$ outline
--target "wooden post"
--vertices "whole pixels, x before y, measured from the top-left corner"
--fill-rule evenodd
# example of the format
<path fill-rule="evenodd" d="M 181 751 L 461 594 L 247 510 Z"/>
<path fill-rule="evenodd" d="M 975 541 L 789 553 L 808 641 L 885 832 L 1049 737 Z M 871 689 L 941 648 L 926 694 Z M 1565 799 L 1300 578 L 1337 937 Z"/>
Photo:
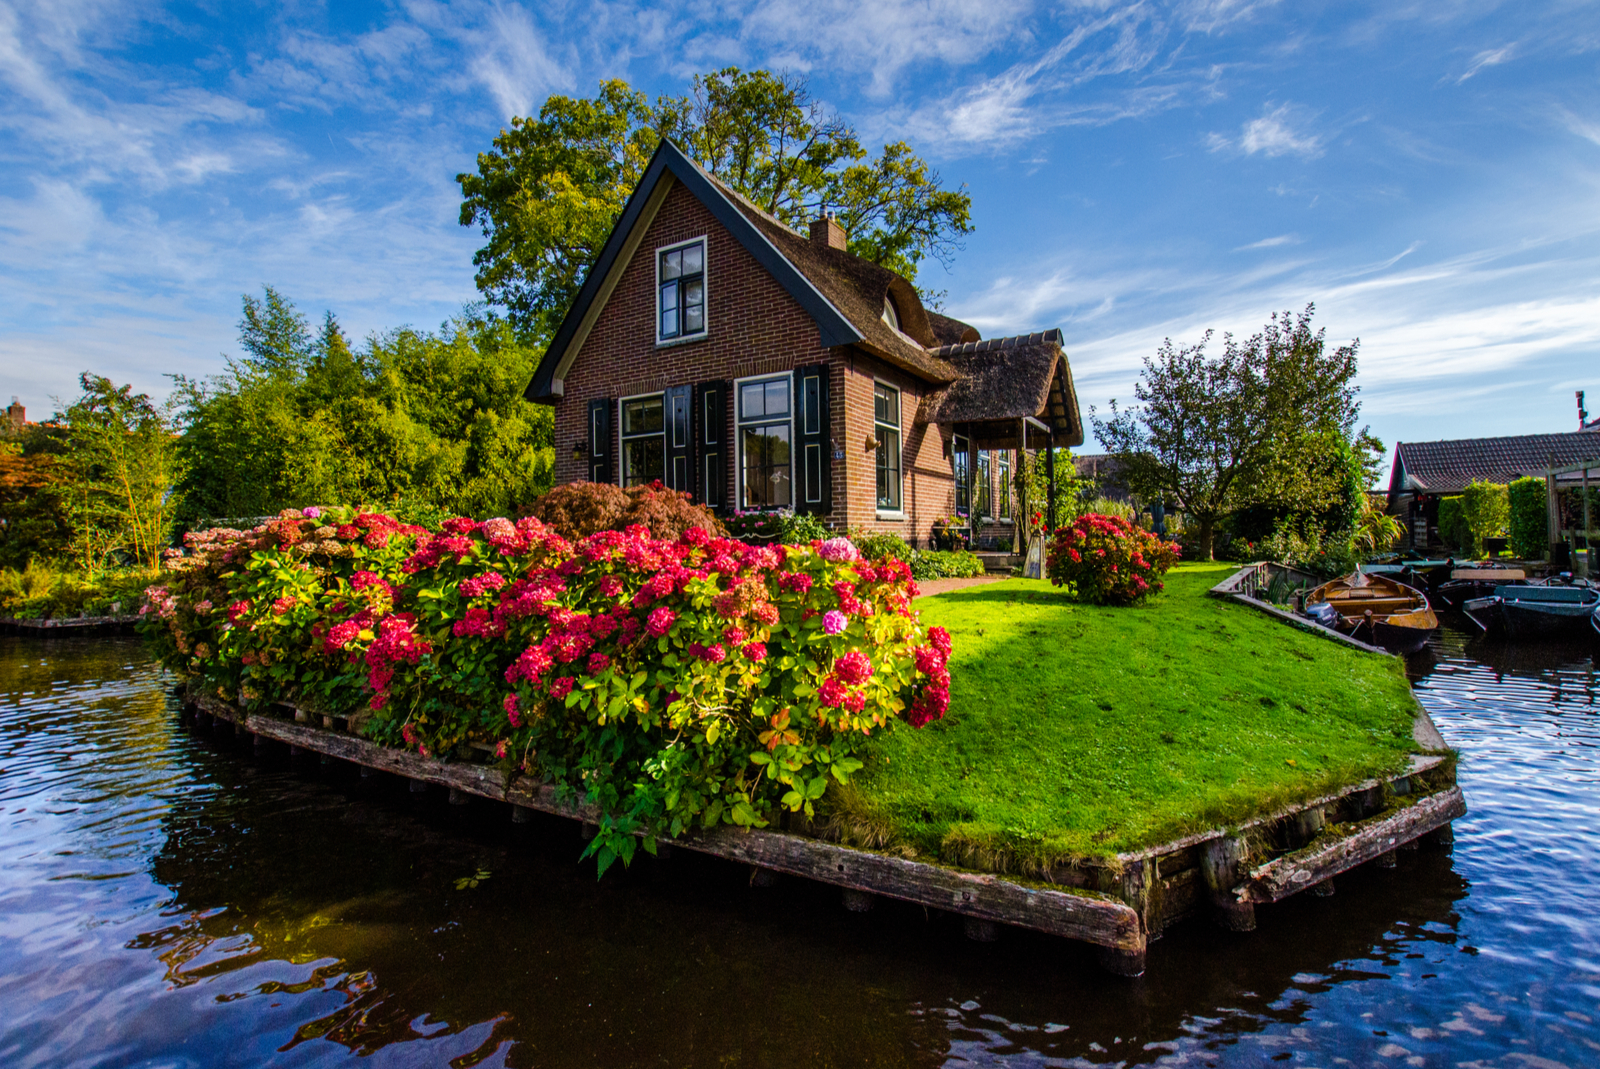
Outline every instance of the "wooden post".
<path fill-rule="evenodd" d="M 1584 534 L 1584 567 L 1581 572 L 1585 578 L 1590 578 L 1592 573 L 1593 558 L 1592 545 L 1590 540 L 1591 524 L 1588 475 L 1588 466 L 1582 470 L 1582 514 Z"/>
<path fill-rule="evenodd" d="M 976 487 L 978 475 L 977 456 L 978 451 L 970 423 L 968 424 L 967 445 L 967 489 L 969 534 L 968 549 L 976 552 L 980 519 L 976 494 Z"/>
<path fill-rule="evenodd" d="M 1239 901 L 1234 891 L 1244 877 L 1244 864 L 1247 852 L 1244 841 L 1238 838 L 1225 837 L 1211 840 L 1204 844 L 1201 854 L 1201 869 L 1209 897 L 1213 919 L 1221 927 L 1227 930 L 1240 932 L 1253 931 L 1256 926 L 1253 904 Z"/>
<path fill-rule="evenodd" d="M 1547 559 L 1553 564 L 1556 558 L 1555 547 L 1561 540 L 1560 531 L 1560 512 L 1555 471 L 1547 470 L 1546 478 L 1547 488 Z"/>
<path fill-rule="evenodd" d="M 1053 533 L 1057 526 L 1055 457 L 1054 428 L 1052 427 L 1049 433 L 1047 441 L 1046 467 L 1047 475 L 1047 495 L 1046 512 L 1049 531 Z"/>
<path fill-rule="evenodd" d="M 1104 970 L 1114 975 L 1129 978 L 1137 978 L 1146 971 L 1146 951 L 1142 949 L 1136 950 L 1129 950 L 1105 946 L 1096 946 L 1097 961 Z"/>

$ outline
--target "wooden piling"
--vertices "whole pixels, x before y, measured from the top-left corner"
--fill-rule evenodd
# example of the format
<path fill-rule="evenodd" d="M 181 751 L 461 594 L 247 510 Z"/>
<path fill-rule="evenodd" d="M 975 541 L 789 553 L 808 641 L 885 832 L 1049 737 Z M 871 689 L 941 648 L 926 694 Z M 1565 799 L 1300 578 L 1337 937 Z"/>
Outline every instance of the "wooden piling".
<path fill-rule="evenodd" d="M 1203 845 L 1201 853 L 1201 870 L 1208 896 L 1212 918 L 1218 926 L 1230 931 L 1243 932 L 1254 931 L 1256 924 L 1253 904 L 1239 899 L 1234 890 L 1242 883 L 1248 851 L 1246 843 L 1239 837 L 1225 837 L 1211 840 Z"/>

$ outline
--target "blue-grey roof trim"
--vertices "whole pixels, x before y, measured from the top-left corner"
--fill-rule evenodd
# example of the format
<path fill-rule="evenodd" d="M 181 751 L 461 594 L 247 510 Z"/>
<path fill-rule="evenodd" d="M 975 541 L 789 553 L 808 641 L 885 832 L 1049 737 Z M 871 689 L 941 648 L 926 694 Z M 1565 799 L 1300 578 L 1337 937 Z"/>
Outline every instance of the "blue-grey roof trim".
<path fill-rule="evenodd" d="M 524 394 L 528 401 L 551 404 L 558 400 L 551 392 L 554 375 L 587 312 L 596 299 L 661 177 L 668 173 L 681 182 L 806 311 L 818 326 L 820 344 L 830 347 L 861 342 L 862 334 L 776 247 L 693 161 L 669 140 L 663 139 L 638 186 L 634 190 L 594 265 L 590 269 L 574 303 L 565 316 Z"/>

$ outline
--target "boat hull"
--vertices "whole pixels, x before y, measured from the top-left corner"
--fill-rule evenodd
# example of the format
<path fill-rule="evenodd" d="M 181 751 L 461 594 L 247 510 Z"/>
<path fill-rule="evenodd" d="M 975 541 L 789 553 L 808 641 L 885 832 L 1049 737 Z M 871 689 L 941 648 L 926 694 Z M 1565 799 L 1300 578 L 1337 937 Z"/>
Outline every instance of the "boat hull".
<path fill-rule="evenodd" d="M 1600 628 L 1596 623 L 1596 614 L 1600 607 L 1600 593 L 1588 588 L 1511 587 L 1501 585 L 1492 596 L 1469 600 L 1463 603 L 1463 611 L 1475 623 L 1487 632 L 1500 633 L 1515 639 L 1534 639 L 1564 637 L 1579 637 Z"/>
<path fill-rule="evenodd" d="M 1366 643 L 1397 653 L 1414 653 L 1421 650 L 1438 628 L 1438 621 L 1423 592 L 1393 576 L 1356 573 L 1348 577 L 1327 582 L 1307 595 L 1307 615 L 1322 620 L 1341 632 Z"/>

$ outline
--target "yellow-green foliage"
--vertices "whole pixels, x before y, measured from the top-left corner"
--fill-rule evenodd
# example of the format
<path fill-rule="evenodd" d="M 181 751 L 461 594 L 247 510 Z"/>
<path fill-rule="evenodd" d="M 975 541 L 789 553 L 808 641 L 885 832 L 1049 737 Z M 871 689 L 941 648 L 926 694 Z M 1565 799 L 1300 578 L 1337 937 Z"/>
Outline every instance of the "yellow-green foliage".
<path fill-rule="evenodd" d="M 1004 871 L 1036 872 L 1048 864 L 1160 843 L 1202 828 L 1229 824 L 1379 773 L 1397 771 L 1416 747 L 1410 734 L 1416 707 L 1399 659 L 1361 652 L 1296 630 L 1243 606 L 1204 596 L 1226 573 L 1226 566 L 1188 564 L 1168 573 L 1168 591 L 1135 608 L 1099 608 L 1078 604 L 1042 582 L 1016 579 L 918 601 L 924 623 L 946 626 L 954 638 L 952 702 L 947 718 L 918 732 L 897 731 L 876 737 L 850 790 L 832 797 L 832 823 L 849 840 L 958 864 Z"/>
<path fill-rule="evenodd" d="M 134 614 L 144 588 L 156 580 L 158 572 L 152 569 L 134 569 L 86 574 L 55 569 L 36 561 L 21 569 L 0 569 L 0 616 L 31 619 Z"/>

